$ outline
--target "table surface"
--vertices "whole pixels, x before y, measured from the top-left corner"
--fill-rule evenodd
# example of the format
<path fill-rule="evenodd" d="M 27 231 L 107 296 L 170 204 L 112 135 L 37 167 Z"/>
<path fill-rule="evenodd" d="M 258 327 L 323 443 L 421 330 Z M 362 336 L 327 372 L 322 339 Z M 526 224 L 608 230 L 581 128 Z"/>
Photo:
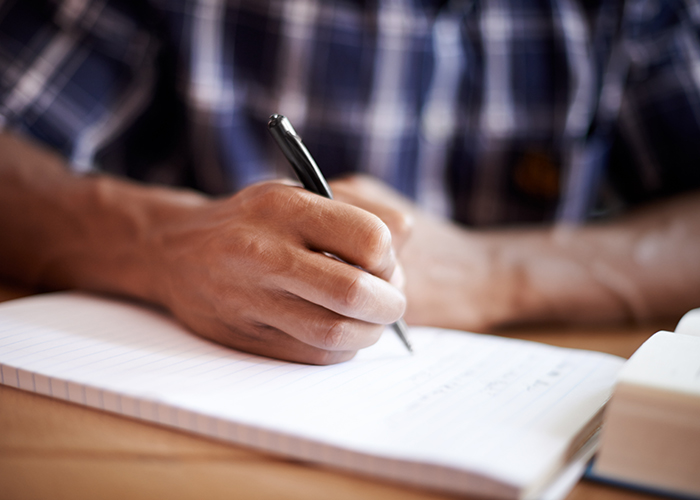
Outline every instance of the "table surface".
<path fill-rule="evenodd" d="M 456 497 L 368 479 L 273 456 L 232 445 L 67 403 L 0 385 L 0 499 L 171 499 L 324 499 L 443 499 Z M 628 358 L 652 333 L 662 329 L 674 329 L 675 320 L 655 324 L 596 327 L 530 327 L 503 331 L 502 335 L 567 347 L 599 350 Z M 583 480 L 570 493 L 568 500 L 606 500 L 651 499 L 656 497 Z M 26 292 L 0 284 L 0 301 L 24 296 Z"/>

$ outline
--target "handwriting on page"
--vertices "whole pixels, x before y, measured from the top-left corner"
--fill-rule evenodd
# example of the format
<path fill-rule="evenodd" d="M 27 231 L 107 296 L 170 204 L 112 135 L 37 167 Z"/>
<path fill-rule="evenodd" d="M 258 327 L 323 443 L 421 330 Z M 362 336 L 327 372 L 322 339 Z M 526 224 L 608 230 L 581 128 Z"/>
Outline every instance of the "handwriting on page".
<path fill-rule="evenodd" d="M 269 436 L 294 436 L 359 451 L 466 467 L 520 483 L 536 475 L 567 446 L 571 437 L 604 402 L 621 360 L 601 354 L 555 348 L 538 344 L 483 335 L 424 328 L 411 331 L 416 354 L 411 356 L 393 335 L 384 335 L 374 347 L 360 351 L 354 360 L 339 365 L 320 367 L 288 363 L 237 352 L 201 339 L 158 313 L 122 303 L 77 294 L 36 300 L 33 307 L 4 307 L 0 325 L 0 353 L 3 365 L 2 382 L 97 407 L 218 436 L 221 431 L 211 428 L 214 421 L 236 423 L 226 434 L 240 428 L 249 434 L 234 434 L 239 442 L 262 445 Z M 13 381 L 20 373 L 19 368 L 31 377 Z M 306 456 L 304 450 L 291 450 L 297 456 Z"/>

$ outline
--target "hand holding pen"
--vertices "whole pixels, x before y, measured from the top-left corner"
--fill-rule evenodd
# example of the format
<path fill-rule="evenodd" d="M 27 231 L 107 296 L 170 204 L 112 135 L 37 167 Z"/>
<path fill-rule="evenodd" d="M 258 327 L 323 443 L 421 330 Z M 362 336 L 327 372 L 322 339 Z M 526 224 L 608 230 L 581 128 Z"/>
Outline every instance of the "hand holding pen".
<path fill-rule="evenodd" d="M 287 118 L 278 114 L 270 116 L 268 128 L 285 156 L 290 163 L 303 186 L 309 191 L 330 199 L 333 198 L 331 190 L 318 166 Z M 412 348 L 407 337 L 407 328 L 402 318 L 392 324 L 394 330 L 407 349 L 412 353 Z"/>

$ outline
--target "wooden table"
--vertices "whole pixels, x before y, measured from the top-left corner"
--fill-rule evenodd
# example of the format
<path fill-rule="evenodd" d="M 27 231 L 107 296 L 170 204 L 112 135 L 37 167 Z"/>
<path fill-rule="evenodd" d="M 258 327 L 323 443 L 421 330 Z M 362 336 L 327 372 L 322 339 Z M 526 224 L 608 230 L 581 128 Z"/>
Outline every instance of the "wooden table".
<path fill-rule="evenodd" d="M 302 499 L 306 500 L 321 499 L 442 499 L 454 497 L 353 476 L 160 427 L 6 387 L 0 385 L 0 499 L 132 499 Z M 628 358 L 647 337 L 659 329 L 673 329 L 676 323 L 672 320 L 665 323 L 636 326 L 519 329 L 503 332 L 503 335 L 568 347 L 600 350 Z M 652 496 L 610 487 L 584 480 L 579 483 L 569 496 L 568 500 L 618 500 L 656 498 Z M 0 285 L 0 301 L 27 295 L 24 291 Z"/>

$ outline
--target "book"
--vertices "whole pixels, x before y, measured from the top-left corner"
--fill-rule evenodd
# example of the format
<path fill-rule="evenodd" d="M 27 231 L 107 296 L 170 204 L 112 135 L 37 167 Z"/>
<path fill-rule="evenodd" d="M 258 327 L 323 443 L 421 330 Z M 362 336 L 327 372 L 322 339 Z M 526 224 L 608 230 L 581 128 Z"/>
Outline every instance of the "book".
<path fill-rule="evenodd" d="M 386 334 L 372 347 L 361 350 L 353 360 L 333 366 L 309 366 L 260 357 L 227 348 L 198 337 L 161 312 L 133 303 L 92 295 L 67 292 L 34 296 L 0 304 L 0 382 L 20 389 L 320 465 L 413 486 L 499 499 L 562 498 L 579 478 L 595 444 L 603 407 L 609 397 L 617 374 L 624 360 L 615 356 L 481 334 L 415 327 L 409 330 L 415 353 L 409 354 L 394 335 Z"/>
<path fill-rule="evenodd" d="M 593 479 L 606 480 L 621 485 L 683 497 L 700 498 L 700 309 L 694 309 L 682 318 L 674 333 L 663 331 L 654 334 L 637 350 L 621 370 L 612 398 L 606 410 L 600 450 L 589 474 Z"/>

